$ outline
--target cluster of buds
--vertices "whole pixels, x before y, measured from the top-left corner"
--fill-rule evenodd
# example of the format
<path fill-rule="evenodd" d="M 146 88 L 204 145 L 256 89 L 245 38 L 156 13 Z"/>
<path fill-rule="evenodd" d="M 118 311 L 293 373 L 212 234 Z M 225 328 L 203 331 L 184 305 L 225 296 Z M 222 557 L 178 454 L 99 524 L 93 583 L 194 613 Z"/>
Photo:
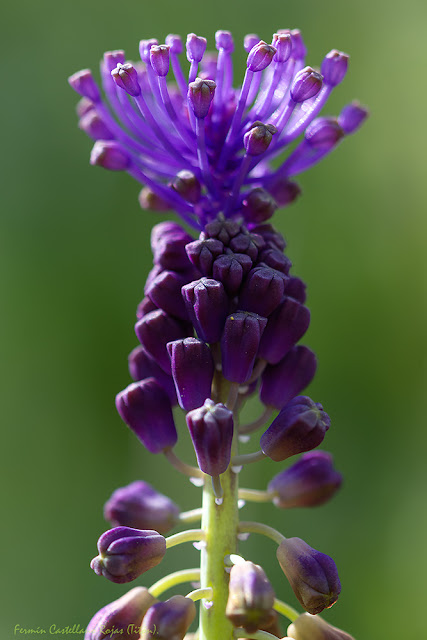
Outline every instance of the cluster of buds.
<path fill-rule="evenodd" d="M 125 171 L 145 186 L 138 197 L 142 207 L 162 211 L 172 208 L 200 234 L 195 238 L 176 221 L 156 224 L 151 235 L 153 262 L 137 312 L 135 330 L 139 345 L 129 354 L 129 369 L 133 382 L 115 397 L 118 413 L 150 454 L 163 454 L 173 466 L 203 488 L 203 508 L 185 512 L 143 480 L 114 491 L 103 512 L 113 527 L 101 535 L 91 568 L 114 583 L 131 582 L 161 562 L 170 547 L 193 541 L 201 553 L 201 569 L 184 569 L 163 578 L 148 589 L 139 586 L 98 612 L 87 627 L 85 640 L 100 640 L 104 638 L 190 640 L 196 601 L 201 600 L 199 640 L 282 638 L 278 613 L 291 619 L 287 637 L 297 640 L 352 640 L 317 616 L 335 603 L 342 589 L 334 561 L 299 538 L 289 538 L 263 523 L 239 521 L 238 510 L 244 500 L 267 501 L 282 509 L 319 506 L 331 498 L 341 485 L 342 477 L 334 468 L 331 454 L 313 450 L 322 443 L 331 423 L 321 404 L 302 394 L 316 373 L 316 356 L 300 342 L 311 323 L 303 281 L 292 273 L 284 239 L 269 222 L 277 207 L 290 205 L 301 192 L 293 177 L 314 165 L 361 125 L 368 112 L 356 102 L 346 106 L 337 118 L 318 116 L 334 88 L 345 78 L 349 56 L 334 49 L 324 57 L 319 71 L 305 65 L 306 50 L 299 30 L 279 30 L 269 45 L 254 35 L 245 36 L 246 70 L 241 88 L 232 87 L 233 40 L 229 31 L 216 32 L 216 54 L 206 54 L 206 39 L 189 33 L 185 46 L 189 69 L 187 78 L 178 59 L 184 48 L 178 35 L 168 35 L 164 45 L 154 40 L 140 41 L 140 63 L 127 62 L 123 51 L 106 52 L 100 68 L 108 107 L 89 69 L 71 76 L 70 85 L 83 97 L 78 107 L 79 125 L 95 142 L 90 162 L 108 169 Z M 238 540 L 248 534 L 263 534 L 277 543 L 277 560 L 305 614 L 279 600 L 263 569 L 237 554 Z M 264 491 L 238 487 L 241 466 L 268 459 L 280 463 L 300 454 L 304 455 L 274 476 Z M 181 461 L 174 449 L 178 440 L 177 415 L 183 411 L 198 466 Z M 239 412 L 248 399 L 257 396 L 264 409 L 259 418 L 241 425 Z M 186 582 L 198 583 L 194 591 L 159 602 L 158 597 L 170 587 Z M 259 428 L 263 430 L 256 451 L 238 451 Z M 164 538 L 175 526 L 201 519 L 201 528 L 183 531 Z M 271 162 L 291 145 L 293 149 L 281 163 Z M 171 67 L 176 84 L 169 82 Z"/>

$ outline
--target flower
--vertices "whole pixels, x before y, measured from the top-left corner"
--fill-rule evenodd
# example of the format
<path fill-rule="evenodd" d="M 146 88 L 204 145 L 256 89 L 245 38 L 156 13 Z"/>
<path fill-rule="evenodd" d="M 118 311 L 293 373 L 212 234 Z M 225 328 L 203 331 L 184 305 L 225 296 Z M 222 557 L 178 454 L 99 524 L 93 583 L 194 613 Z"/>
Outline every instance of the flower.
<path fill-rule="evenodd" d="M 90 70 L 86 69 L 70 76 L 69 83 L 84 99 L 79 105 L 80 127 L 96 141 L 90 163 L 112 170 L 124 170 L 145 186 L 140 199 L 141 205 L 161 210 L 169 206 L 194 227 L 201 228 L 221 212 L 228 218 L 238 215 L 249 221 L 271 215 L 276 203 L 285 207 L 299 194 L 299 188 L 290 178 L 310 167 L 333 149 L 345 135 L 353 133 L 367 116 L 367 110 L 355 104 L 346 106 L 337 120 L 317 118 L 334 88 L 343 80 L 347 70 L 348 56 L 334 49 L 327 54 L 321 64 L 321 74 L 305 64 L 306 50 L 299 30 L 278 30 L 269 44 L 252 35 L 245 37 L 244 46 L 248 54 L 244 79 L 240 87 L 232 87 L 232 55 L 234 44 L 230 31 L 218 31 L 215 37 L 217 56 L 206 52 L 207 40 L 193 33 L 187 36 L 186 52 L 190 67 L 187 74 L 178 59 L 184 48 L 180 36 L 168 35 L 164 45 L 154 39 L 140 41 L 140 62 L 127 62 L 123 51 L 106 52 L 100 68 L 105 99 Z M 262 188 L 268 213 L 253 213 L 251 202 Z M 276 169 L 271 162 L 305 133 L 304 138 Z"/>

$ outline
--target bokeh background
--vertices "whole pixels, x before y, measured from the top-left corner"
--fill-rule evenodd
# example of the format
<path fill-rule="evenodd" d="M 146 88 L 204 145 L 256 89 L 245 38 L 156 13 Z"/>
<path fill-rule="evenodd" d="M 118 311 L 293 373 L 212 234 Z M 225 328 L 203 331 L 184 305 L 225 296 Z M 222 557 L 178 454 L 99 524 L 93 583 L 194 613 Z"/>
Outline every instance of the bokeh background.
<path fill-rule="evenodd" d="M 9 3 L 2 8 L 1 193 L 0 248 L 2 457 L 0 549 L 3 587 L 0 637 L 12 639 L 16 625 L 29 629 L 85 625 L 96 610 L 127 590 L 95 576 L 88 566 L 103 529 L 102 505 L 116 487 L 143 477 L 187 509 L 197 505 L 200 492 L 170 470 L 164 460 L 147 454 L 115 413 L 114 395 L 129 383 L 126 356 L 135 345 L 134 314 L 150 264 L 149 230 L 160 217 L 139 211 L 136 186 L 126 175 L 108 173 L 88 165 L 90 142 L 77 130 L 74 106 L 77 100 L 65 78 L 87 65 L 95 69 L 104 50 L 125 48 L 130 58 L 137 58 L 138 39 L 193 31 L 208 38 L 211 48 L 216 29 L 232 29 L 236 42 L 236 77 L 243 76 L 244 56 L 240 44 L 245 33 L 256 32 L 267 41 L 277 28 L 301 27 L 309 50 L 308 63 L 316 65 L 332 47 L 351 53 L 349 76 L 335 92 L 326 111 L 333 114 L 356 96 L 371 108 L 371 117 L 360 132 L 301 180 L 305 195 L 293 206 L 277 214 L 276 223 L 286 237 L 295 272 L 307 281 L 313 323 L 305 341 L 316 351 L 320 365 L 309 394 L 322 401 L 334 421 L 323 448 L 332 452 L 346 479 L 342 492 L 329 504 L 319 509 L 279 512 L 269 505 L 245 506 L 245 518 L 257 517 L 335 557 L 344 587 L 339 603 L 324 617 L 361 639 L 423 638 L 427 563 L 425 372 L 426 282 L 425 260 L 427 221 L 424 105 L 427 98 L 425 77 L 427 6 L 424 2 L 313 0 L 292 3 L 218 0 L 214 3 L 161 1 L 156 3 L 129 1 L 122 6 L 111 0 L 48 0 Z M 254 537 L 241 549 L 245 556 L 263 563 L 280 597 L 296 603 L 275 561 L 274 544 Z M 196 563 L 197 551 L 181 547 L 141 582 L 148 586 L 165 572 Z M 244 472 L 244 484 L 262 488 L 279 468 L 265 461 Z M 183 456 L 192 454 L 186 443 Z"/>

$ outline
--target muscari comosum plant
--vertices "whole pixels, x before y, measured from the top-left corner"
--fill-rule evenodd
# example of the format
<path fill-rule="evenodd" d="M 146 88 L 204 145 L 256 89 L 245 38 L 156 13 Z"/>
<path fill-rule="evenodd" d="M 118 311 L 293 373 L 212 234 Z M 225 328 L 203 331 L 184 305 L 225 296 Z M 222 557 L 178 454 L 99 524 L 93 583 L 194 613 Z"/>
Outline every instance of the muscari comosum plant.
<path fill-rule="evenodd" d="M 115 583 L 129 583 L 162 561 L 169 548 L 185 542 L 198 543 L 200 566 L 169 574 L 148 588 L 139 585 L 95 614 L 87 627 L 85 639 L 230 640 L 234 638 L 268 639 L 281 637 L 279 614 L 291 620 L 286 637 L 298 640 L 343 640 L 352 638 L 317 615 L 335 603 L 342 588 L 334 561 L 299 538 L 288 538 L 265 523 L 241 521 L 238 511 L 242 501 L 269 501 L 282 509 L 317 506 L 329 500 L 341 484 L 341 476 L 334 468 L 331 454 L 313 450 L 321 444 L 331 423 L 321 404 L 301 394 L 315 375 L 316 359 L 312 351 L 298 343 L 309 326 L 310 314 L 305 304 L 305 284 L 292 273 L 284 239 L 269 222 L 276 209 L 290 204 L 301 192 L 293 177 L 315 164 L 362 124 L 368 112 L 356 102 L 346 106 L 337 118 L 318 116 L 333 89 L 345 78 L 349 56 L 334 49 L 324 57 L 319 71 L 305 65 L 306 50 L 299 31 L 279 30 L 270 45 L 251 34 L 243 40 L 248 59 L 242 87 L 233 87 L 232 36 L 228 31 L 216 32 L 216 53 L 206 53 L 206 39 L 189 33 L 185 48 L 189 67 L 188 76 L 179 59 L 184 49 L 180 37 L 170 34 L 160 46 L 156 40 L 140 41 L 141 62 L 127 62 L 123 51 L 106 52 L 100 67 L 105 100 L 89 69 L 72 75 L 70 85 L 83 97 L 78 105 L 79 127 L 95 140 L 90 163 L 112 170 L 124 170 L 144 186 L 138 198 L 143 209 L 175 211 L 186 225 L 163 221 L 151 231 L 154 265 L 145 284 L 145 295 L 137 310 L 136 334 L 140 343 L 129 356 L 129 369 L 134 382 L 116 396 L 118 414 L 151 454 L 163 454 L 172 465 L 202 488 L 202 507 L 185 513 L 143 480 L 116 490 L 105 505 L 105 515 L 113 527 L 98 539 L 99 555 L 92 560 L 91 569 Z M 300 613 L 277 597 L 262 567 L 239 555 L 238 541 L 250 533 L 267 536 L 277 544 L 277 559 L 304 612 Z M 304 455 L 273 478 L 265 491 L 238 487 L 241 466 L 269 458 L 279 463 L 299 454 Z M 197 459 L 197 468 L 181 461 L 174 451 L 177 435 L 173 409 L 183 409 Z M 239 423 L 240 408 L 256 394 L 266 410 L 250 424 Z M 258 429 L 263 429 L 258 451 L 250 453 L 239 450 Z M 169 588 L 189 582 L 186 594 L 160 599 Z M 164 537 L 176 526 L 200 522 L 200 526 Z M 198 631 L 189 633 L 199 600 Z"/>

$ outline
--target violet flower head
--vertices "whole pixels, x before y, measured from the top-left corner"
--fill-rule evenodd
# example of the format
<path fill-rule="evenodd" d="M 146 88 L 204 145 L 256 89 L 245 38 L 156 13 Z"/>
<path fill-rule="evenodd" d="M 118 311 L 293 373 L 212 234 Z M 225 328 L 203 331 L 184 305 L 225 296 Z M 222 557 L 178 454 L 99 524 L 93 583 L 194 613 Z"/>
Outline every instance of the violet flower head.
<path fill-rule="evenodd" d="M 310 149 L 297 147 L 278 164 L 270 162 L 277 156 L 283 156 L 321 111 L 332 91 L 345 77 L 349 56 L 334 49 L 323 60 L 320 73 L 305 65 L 306 50 L 299 30 L 278 30 L 270 45 L 252 34 L 245 37 L 244 47 L 248 54 L 245 75 L 241 86 L 233 86 L 232 55 L 235 46 L 229 31 L 218 31 L 215 36 L 216 56 L 206 51 L 207 39 L 192 33 L 188 35 L 185 49 L 190 68 L 187 73 L 180 60 L 184 47 L 178 35 L 168 35 L 164 45 L 153 39 L 141 41 L 139 49 L 142 62 L 134 63 L 125 60 L 124 51 L 106 52 L 101 68 L 103 96 L 91 72 L 86 69 L 69 77 L 70 85 L 92 105 L 90 120 L 82 114 L 81 128 L 97 140 L 91 162 L 108 169 L 125 171 L 155 194 L 160 202 L 174 210 L 191 225 L 199 229 L 222 212 L 229 218 L 239 215 L 246 219 L 245 202 L 252 189 L 264 188 L 274 197 L 275 184 L 309 167 L 334 148 L 324 149 L 322 155 L 314 158 Z M 186 193 L 180 178 L 183 172 L 197 181 L 198 197 Z M 363 117 L 353 111 L 353 118 L 344 113 L 345 126 L 340 122 L 342 136 L 356 129 L 348 120 L 363 122 Z M 289 204 L 300 190 L 294 185 L 291 197 L 285 197 L 281 204 Z M 145 197 L 140 200 L 143 207 L 154 200 Z"/>
<path fill-rule="evenodd" d="M 91 562 L 91 567 L 97 575 L 102 575 L 111 581 L 120 584 L 132 581 L 145 572 L 160 563 L 166 551 L 166 542 L 164 537 L 154 530 L 142 530 L 121 526 L 112 529 L 104 533 L 99 539 L 97 544 L 99 553 Z"/>

